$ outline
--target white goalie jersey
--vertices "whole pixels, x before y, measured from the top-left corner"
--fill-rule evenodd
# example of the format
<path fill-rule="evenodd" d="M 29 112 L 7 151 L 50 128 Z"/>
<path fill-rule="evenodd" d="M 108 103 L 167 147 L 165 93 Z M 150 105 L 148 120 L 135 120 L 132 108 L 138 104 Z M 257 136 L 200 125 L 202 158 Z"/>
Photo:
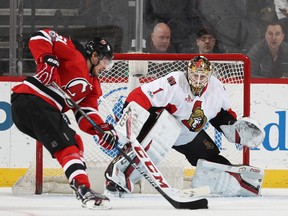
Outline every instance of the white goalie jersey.
<path fill-rule="evenodd" d="M 142 93 L 144 93 L 148 99 L 151 107 L 165 107 L 181 124 L 181 133 L 174 145 L 182 145 L 187 143 L 194 139 L 198 132 L 203 129 L 206 123 L 213 118 L 223 109 L 227 111 L 236 118 L 236 113 L 231 108 L 231 104 L 225 89 L 220 81 L 216 77 L 212 76 L 202 95 L 196 97 L 192 94 L 185 72 L 173 72 L 163 77 L 141 86 Z M 135 100 L 142 106 L 147 109 L 147 102 L 143 101 L 137 100 L 137 93 L 132 99 Z M 127 99 L 129 102 L 129 97 Z"/>

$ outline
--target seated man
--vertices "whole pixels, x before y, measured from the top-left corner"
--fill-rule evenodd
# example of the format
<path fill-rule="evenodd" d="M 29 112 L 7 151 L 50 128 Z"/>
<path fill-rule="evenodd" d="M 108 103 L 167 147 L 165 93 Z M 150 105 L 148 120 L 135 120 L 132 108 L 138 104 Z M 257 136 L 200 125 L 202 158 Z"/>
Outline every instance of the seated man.
<path fill-rule="evenodd" d="M 213 29 L 204 27 L 197 32 L 197 36 L 196 43 L 197 48 L 195 49 L 195 53 L 203 54 L 208 53 L 220 53 L 220 52 L 217 39 L 216 38 L 216 34 L 214 30 L 213 32 Z"/>
<path fill-rule="evenodd" d="M 146 50 L 144 48 L 144 52 L 153 53 L 176 53 L 175 47 L 171 43 L 171 32 L 170 28 L 167 24 L 163 23 L 159 23 L 157 24 L 156 24 L 150 37 L 147 41 L 146 44 L 147 47 Z"/>

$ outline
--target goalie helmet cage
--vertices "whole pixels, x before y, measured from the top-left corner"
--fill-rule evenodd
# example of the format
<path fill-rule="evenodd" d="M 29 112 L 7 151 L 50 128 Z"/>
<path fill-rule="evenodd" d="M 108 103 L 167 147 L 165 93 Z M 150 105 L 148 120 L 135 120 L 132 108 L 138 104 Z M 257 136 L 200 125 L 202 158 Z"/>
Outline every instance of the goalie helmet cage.
<path fill-rule="evenodd" d="M 110 123 L 115 124 L 115 117 L 119 118 L 122 106 L 128 93 L 133 89 L 143 83 L 148 82 L 165 75 L 173 71 L 186 71 L 187 62 L 198 54 L 152 54 L 129 53 L 125 54 L 115 54 L 113 61 L 114 64 L 111 70 L 102 72 L 99 77 L 104 96 L 99 101 L 99 110 L 103 118 Z M 248 57 L 242 54 L 204 54 L 212 63 L 213 67 L 213 75 L 222 81 L 232 102 L 232 107 L 237 113 L 239 117 L 246 116 L 250 116 L 250 61 Z M 54 161 L 41 144 L 37 142 L 36 147 L 36 160 L 32 162 L 27 172 L 12 188 L 12 192 L 21 193 L 19 190 L 26 190 L 31 187 L 30 192 L 40 194 L 43 192 L 49 192 L 43 184 L 47 181 L 51 182 L 48 187 L 55 189 L 55 184 L 59 179 L 67 185 L 65 191 L 67 191 L 68 182 L 64 175 L 60 165 Z M 99 175 L 103 177 L 104 171 L 113 158 L 118 152 L 114 150 L 108 151 L 100 148 L 97 144 L 97 138 L 91 136 L 84 133 L 77 128 L 76 122 L 73 123 L 73 119 L 72 115 L 68 113 L 68 117 L 72 123 L 71 127 L 79 133 L 83 140 L 85 147 L 85 157 L 89 176 L 92 186 L 94 178 L 100 179 Z M 248 165 L 250 160 L 249 148 L 235 144 L 227 143 L 223 135 L 207 124 L 205 128 L 209 135 L 214 139 L 220 150 L 224 151 L 228 159 L 235 159 L 234 163 L 242 163 Z M 189 167 L 189 165 L 183 156 L 171 149 L 172 152 L 165 156 L 165 161 L 161 162 L 158 167 L 166 179 L 170 183 L 172 187 L 183 187 L 179 181 L 175 182 L 175 177 L 176 169 L 179 174 L 182 181 L 184 179 L 185 167 Z M 104 188 L 104 179 L 102 182 L 97 180 L 95 184 L 100 185 Z M 141 184 L 141 193 L 145 186 Z M 236 152 L 229 152 L 231 147 Z M 100 193 L 102 189 L 96 188 Z M 55 165 L 48 165 L 53 162 Z M 176 164 L 175 170 L 172 168 Z M 62 192 L 62 188 L 57 190 Z"/>

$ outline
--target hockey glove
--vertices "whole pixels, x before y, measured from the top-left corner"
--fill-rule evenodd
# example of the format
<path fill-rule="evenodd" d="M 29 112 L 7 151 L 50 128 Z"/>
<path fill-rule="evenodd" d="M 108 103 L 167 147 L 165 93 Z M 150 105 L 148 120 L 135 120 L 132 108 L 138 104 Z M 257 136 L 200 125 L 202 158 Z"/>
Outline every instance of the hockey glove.
<path fill-rule="evenodd" d="M 108 150 L 112 150 L 117 145 L 118 141 L 118 137 L 116 131 L 114 129 L 113 125 L 106 123 L 99 125 L 104 132 L 105 133 L 101 134 L 97 133 L 99 137 L 99 145 Z"/>
<path fill-rule="evenodd" d="M 44 54 L 39 57 L 37 64 L 37 69 L 36 74 L 34 77 L 44 85 L 49 85 L 53 80 L 54 82 L 56 75 L 57 77 L 57 69 L 59 66 L 59 62 L 56 56 L 49 54 Z"/>

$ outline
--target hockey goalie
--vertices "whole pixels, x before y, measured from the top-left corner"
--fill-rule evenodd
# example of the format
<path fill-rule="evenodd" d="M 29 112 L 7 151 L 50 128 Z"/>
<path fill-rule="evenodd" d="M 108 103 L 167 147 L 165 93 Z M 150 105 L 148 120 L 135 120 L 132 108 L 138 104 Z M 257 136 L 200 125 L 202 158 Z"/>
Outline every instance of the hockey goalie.
<path fill-rule="evenodd" d="M 191 165 L 197 167 L 192 181 L 191 188 L 197 188 L 203 186 L 209 186 L 211 193 L 226 196 L 259 196 L 264 173 L 262 169 L 245 165 L 234 165 L 230 163 L 229 159 L 222 156 L 216 144 L 205 131 L 204 127 L 208 122 L 219 131 L 223 133 L 229 142 L 244 145 L 250 148 L 257 147 L 264 140 L 264 132 L 256 121 L 246 117 L 237 120 L 236 114 L 232 109 L 225 89 L 220 81 L 212 75 L 213 69 L 208 59 L 203 56 L 197 56 L 188 63 L 187 71 L 176 71 L 134 89 L 128 96 L 125 102 L 122 117 L 117 124 L 116 129 L 119 135 L 126 134 L 128 125 L 126 125 L 127 115 L 132 115 L 131 133 L 136 137 L 151 159 L 156 165 L 164 158 L 168 151 L 172 148 L 184 155 Z M 132 192 L 134 184 L 138 182 L 142 176 L 119 154 L 112 161 L 105 172 L 107 190 L 128 193 Z M 135 162 L 139 162 L 128 144 L 122 147 Z M 125 136 L 120 137 L 120 142 L 125 142 Z"/>

